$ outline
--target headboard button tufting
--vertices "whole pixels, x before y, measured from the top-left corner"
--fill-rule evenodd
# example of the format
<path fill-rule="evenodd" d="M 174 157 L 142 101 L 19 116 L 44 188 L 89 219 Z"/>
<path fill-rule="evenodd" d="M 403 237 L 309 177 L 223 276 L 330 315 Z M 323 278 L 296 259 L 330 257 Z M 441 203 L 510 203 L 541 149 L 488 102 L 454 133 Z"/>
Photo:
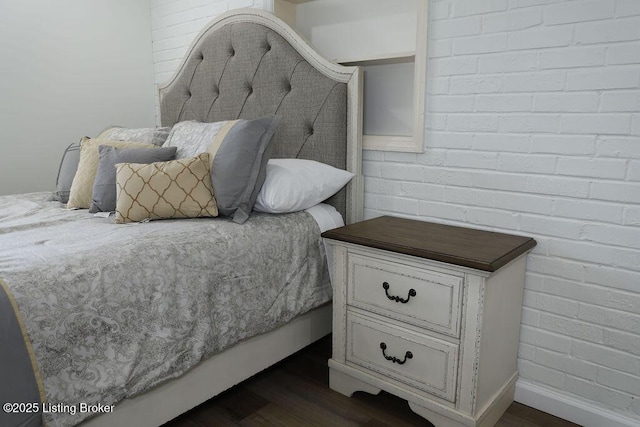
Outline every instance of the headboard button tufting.
<path fill-rule="evenodd" d="M 347 99 L 357 104 L 358 99 L 349 98 L 358 91 L 348 85 L 347 73 L 338 77 L 326 72 L 333 67 L 311 55 L 307 61 L 305 54 L 311 48 L 303 44 L 290 43 L 288 29 L 281 33 L 271 28 L 260 17 L 259 22 L 231 21 L 210 26 L 199 40 L 172 83 L 163 90 L 160 103 L 162 124 L 172 125 L 181 120 L 203 120 L 213 122 L 238 118 L 252 119 L 276 112 L 287 119 L 280 122 L 273 144 L 273 156 L 277 158 L 305 158 L 324 161 L 333 166 L 343 169 L 347 166 L 345 144 L 353 129 L 349 125 L 350 112 Z M 343 190 L 330 201 L 341 213 L 345 212 L 347 190 Z"/>

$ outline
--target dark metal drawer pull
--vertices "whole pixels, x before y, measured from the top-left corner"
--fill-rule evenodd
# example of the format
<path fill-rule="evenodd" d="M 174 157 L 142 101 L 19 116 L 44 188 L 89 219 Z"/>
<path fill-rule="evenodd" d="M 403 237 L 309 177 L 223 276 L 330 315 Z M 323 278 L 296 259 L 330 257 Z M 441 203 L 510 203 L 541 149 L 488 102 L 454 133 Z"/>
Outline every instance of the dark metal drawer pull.
<path fill-rule="evenodd" d="M 387 346 L 384 342 L 380 342 L 380 347 L 382 351 L 382 353 L 386 360 L 388 360 L 401 365 L 406 363 L 407 359 L 411 359 L 413 358 L 413 354 L 409 351 L 406 352 L 403 360 L 401 360 L 395 357 L 391 356 L 387 356 L 386 353 Z"/>
<path fill-rule="evenodd" d="M 409 302 L 409 301 L 411 297 L 415 297 L 417 294 L 415 290 L 413 288 L 409 290 L 408 297 L 404 299 L 398 296 L 395 296 L 389 295 L 388 290 L 390 286 L 388 282 L 384 281 L 382 285 L 385 291 L 386 296 L 391 300 L 397 302 L 404 303 L 402 304 Z"/>

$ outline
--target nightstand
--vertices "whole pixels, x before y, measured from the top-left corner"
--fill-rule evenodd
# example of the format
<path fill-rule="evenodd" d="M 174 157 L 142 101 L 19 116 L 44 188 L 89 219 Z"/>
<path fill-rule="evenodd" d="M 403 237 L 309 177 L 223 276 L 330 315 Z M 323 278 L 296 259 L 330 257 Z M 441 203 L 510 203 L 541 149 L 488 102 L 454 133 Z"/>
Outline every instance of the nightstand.
<path fill-rule="evenodd" d="M 333 354 L 329 362 L 331 388 L 349 397 L 357 390 L 377 394 L 381 389 L 407 400 L 412 410 L 432 422 L 436 427 L 453 426 L 493 426 L 513 400 L 517 370 L 516 366 L 527 252 L 537 244 L 532 238 L 385 216 L 326 231 L 323 235 L 333 247 Z"/>

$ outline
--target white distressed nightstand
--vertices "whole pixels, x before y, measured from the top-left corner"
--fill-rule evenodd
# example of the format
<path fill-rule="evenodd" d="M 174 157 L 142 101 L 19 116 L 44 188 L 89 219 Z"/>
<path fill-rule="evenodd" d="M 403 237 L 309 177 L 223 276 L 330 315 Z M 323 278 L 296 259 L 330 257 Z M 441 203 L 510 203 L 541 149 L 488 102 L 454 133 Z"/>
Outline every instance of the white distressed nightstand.
<path fill-rule="evenodd" d="M 350 397 L 357 390 L 376 394 L 382 389 L 407 400 L 412 410 L 429 420 L 436 426 L 493 426 L 513 400 L 526 260 L 526 253 L 537 244 L 530 238 L 385 216 L 328 231 L 323 234 L 333 246 L 334 315 L 333 322 L 333 357 L 329 360 L 331 388 Z"/>

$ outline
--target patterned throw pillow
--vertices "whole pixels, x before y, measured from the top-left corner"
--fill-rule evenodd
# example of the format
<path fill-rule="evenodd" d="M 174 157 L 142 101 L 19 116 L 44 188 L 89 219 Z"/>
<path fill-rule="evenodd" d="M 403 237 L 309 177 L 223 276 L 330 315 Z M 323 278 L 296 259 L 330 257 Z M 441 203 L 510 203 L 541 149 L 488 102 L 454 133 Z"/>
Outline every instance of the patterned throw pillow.
<path fill-rule="evenodd" d="M 120 163 L 116 165 L 116 186 L 117 194 L 115 223 L 135 222 L 151 219 L 214 217 L 218 215 L 218 209 L 213 194 L 210 176 L 210 159 L 208 153 L 203 153 L 198 156 L 165 162 L 160 162 L 148 164 Z"/>
<path fill-rule="evenodd" d="M 97 171 L 99 160 L 99 145 L 112 146 L 118 148 L 157 148 L 158 146 L 149 143 L 133 142 L 114 141 L 98 139 L 91 139 L 84 137 L 81 142 L 79 164 L 70 189 L 69 199 L 67 203 L 67 208 L 89 208 L 92 200 L 93 187 Z"/>

